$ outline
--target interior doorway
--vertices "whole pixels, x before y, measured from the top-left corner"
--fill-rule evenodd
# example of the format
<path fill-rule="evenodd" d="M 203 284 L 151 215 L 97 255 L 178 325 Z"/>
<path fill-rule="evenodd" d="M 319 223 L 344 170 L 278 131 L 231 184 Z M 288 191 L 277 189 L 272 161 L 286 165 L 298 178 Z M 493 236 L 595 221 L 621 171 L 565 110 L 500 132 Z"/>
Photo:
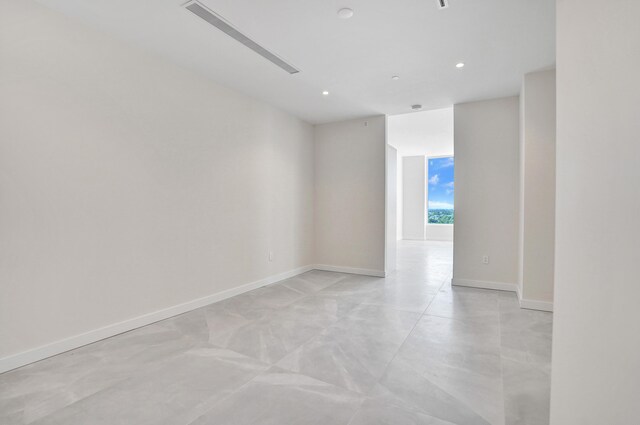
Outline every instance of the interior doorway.
<path fill-rule="evenodd" d="M 453 240 L 455 220 L 455 165 L 453 131 L 453 107 L 443 109 L 392 116 L 388 116 L 387 127 L 387 258 L 386 265 L 389 272 L 395 268 L 399 241 L 417 241 L 442 243 L 453 248 Z M 389 204 L 395 202 L 394 208 Z"/>

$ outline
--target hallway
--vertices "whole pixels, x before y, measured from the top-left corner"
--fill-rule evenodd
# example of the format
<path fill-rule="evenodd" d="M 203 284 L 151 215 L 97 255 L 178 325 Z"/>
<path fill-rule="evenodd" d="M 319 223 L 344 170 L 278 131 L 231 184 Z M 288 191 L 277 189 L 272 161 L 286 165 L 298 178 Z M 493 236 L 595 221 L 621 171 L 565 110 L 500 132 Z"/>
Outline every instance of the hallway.
<path fill-rule="evenodd" d="M 514 293 L 451 287 L 452 247 L 450 243 L 401 241 L 398 250 L 398 269 L 385 279 L 315 270 L 275 284 L 0 375 L 0 422 L 4 424 L 137 424 L 295 425 L 452 424 L 533 425 L 548 423 L 549 386 L 552 314 L 520 309 Z"/>

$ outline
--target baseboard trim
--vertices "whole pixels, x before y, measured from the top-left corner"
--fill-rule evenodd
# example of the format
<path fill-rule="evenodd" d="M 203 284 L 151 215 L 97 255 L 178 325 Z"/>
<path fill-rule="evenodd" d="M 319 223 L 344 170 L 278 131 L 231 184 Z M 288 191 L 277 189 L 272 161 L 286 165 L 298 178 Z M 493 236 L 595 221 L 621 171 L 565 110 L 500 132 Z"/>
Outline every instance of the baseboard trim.
<path fill-rule="evenodd" d="M 370 269 L 356 268 L 340 266 L 329 265 L 321 264 L 314 265 L 314 269 L 318 270 L 336 272 L 363 275 L 377 277 L 386 277 L 386 272 L 378 270 Z"/>
<path fill-rule="evenodd" d="M 104 339 L 181 314 L 185 313 L 234 296 L 292 277 L 317 268 L 313 264 L 270 276 L 265 278 L 207 296 L 139 316 L 109 325 L 16 354 L 5 357 L 0 359 L 0 374 L 80 347 Z"/>
<path fill-rule="evenodd" d="M 522 298 L 522 294 L 518 285 L 514 283 L 497 282 L 462 279 L 454 279 L 452 281 L 452 285 L 457 286 L 469 287 L 483 289 L 497 290 L 514 292 L 518 298 L 519 306 L 524 309 L 536 310 L 549 312 L 553 312 L 553 303 L 549 302 L 526 299 Z"/>
<path fill-rule="evenodd" d="M 506 291 L 518 293 L 518 288 L 517 284 L 513 283 L 499 282 L 486 281 L 452 278 L 452 285 L 457 286 L 471 287 L 474 288 L 495 290 Z"/>
<path fill-rule="evenodd" d="M 549 312 L 553 312 L 553 302 L 548 302 L 544 301 L 534 300 L 519 298 L 519 303 L 521 308 L 526 309 L 544 311 Z"/>

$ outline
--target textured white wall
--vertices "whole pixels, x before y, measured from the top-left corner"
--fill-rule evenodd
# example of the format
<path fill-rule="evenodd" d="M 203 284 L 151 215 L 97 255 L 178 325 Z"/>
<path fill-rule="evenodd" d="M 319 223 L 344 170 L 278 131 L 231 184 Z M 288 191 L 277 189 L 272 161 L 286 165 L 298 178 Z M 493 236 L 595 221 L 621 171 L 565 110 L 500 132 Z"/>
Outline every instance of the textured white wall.
<path fill-rule="evenodd" d="M 524 77 L 521 94 L 520 129 L 520 234 L 519 238 L 520 248 L 520 277 L 519 282 L 522 299 L 551 303 L 553 299 L 555 229 L 555 172 L 556 140 L 555 69 L 527 74 Z"/>
<path fill-rule="evenodd" d="M 367 118 L 319 125 L 315 126 L 316 254 L 316 264 L 362 269 L 378 273 L 384 273 L 385 243 L 385 152 L 386 148 L 384 115 Z"/>
<path fill-rule="evenodd" d="M 459 279 L 474 281 L 516 284 L 518 277 L 519 135 L 519 97 L 505 98 L 454 105 L 455 185 L 454 280 Z M 482 260 L 485 255 L 489 256 L 489 264 L 483 264 Z"/>
<path fill-rule="evenodd" d="M 0 357 L 8 355 L 231 288 L 275 274 L 313 263 L 314 195 L 313 127 L 266 104 L 219 86 L 192 73 L 106 37 L 29 1 L 3 1 L 0 17 L 0 313 Z M 268 260 L 269 250 L 276 254 L 273 263 Z"/>
<path fill-rule="evenodd" d="M 640 287 L 638 275 L 640 260 L 640 142 L 640 85 L 637 78 L 640 65 L 640 2 L 633 0 L 612 1 L 604 7 L 602 2 L 593 0 L 559 0 L 557 4 L 557 167 L 555 284 L 551 411 L 551 425 L 640 424 L 640 310 Z"/>

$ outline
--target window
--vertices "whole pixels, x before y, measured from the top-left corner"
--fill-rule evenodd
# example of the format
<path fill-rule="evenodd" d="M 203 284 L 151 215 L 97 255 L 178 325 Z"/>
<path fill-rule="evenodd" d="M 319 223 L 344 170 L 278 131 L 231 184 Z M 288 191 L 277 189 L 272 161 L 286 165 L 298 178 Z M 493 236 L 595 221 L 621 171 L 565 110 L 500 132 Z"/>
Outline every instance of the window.
<path fill-rule="evenodd" d="M 428 200 L 427 205 L 428 224 L 454 224 L 454 157 L 442 157 L 438 158 L 428 158 Z"/>

